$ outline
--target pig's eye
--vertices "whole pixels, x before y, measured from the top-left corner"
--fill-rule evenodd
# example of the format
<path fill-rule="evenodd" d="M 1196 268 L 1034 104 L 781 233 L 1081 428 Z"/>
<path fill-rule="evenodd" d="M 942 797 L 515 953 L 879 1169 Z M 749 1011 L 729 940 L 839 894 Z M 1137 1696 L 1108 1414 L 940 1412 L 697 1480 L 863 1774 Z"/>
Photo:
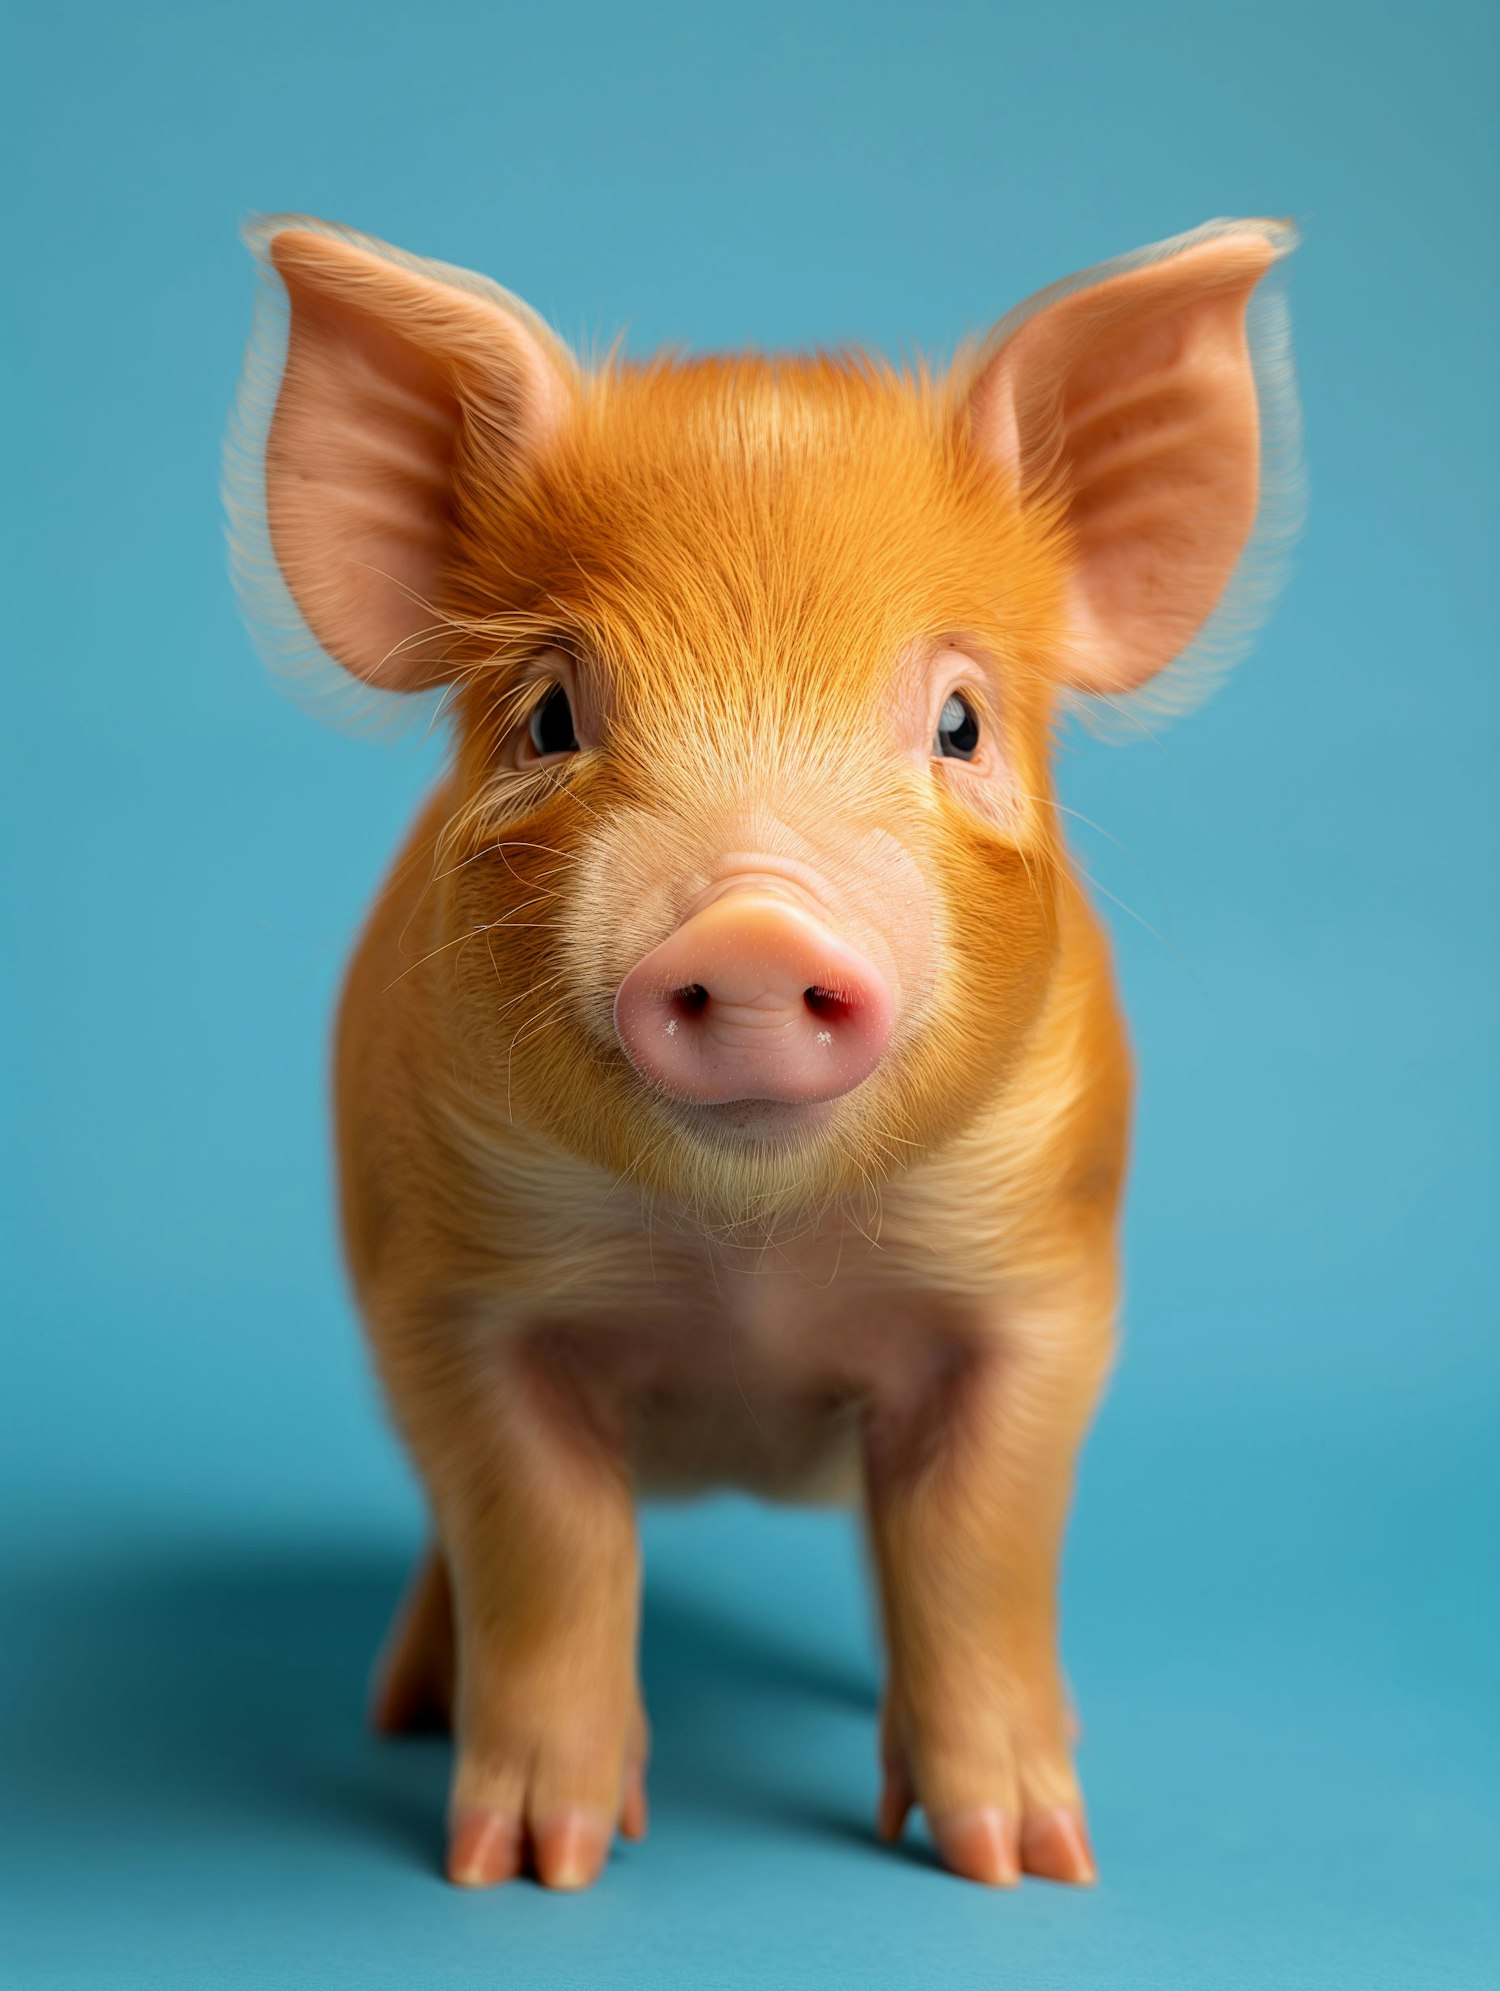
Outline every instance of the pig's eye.
<path fill-rule="evenodd" d="M 933 753 L 940 757 L 972 760 L 978 748 L 980 735 L 978 718 L 968 700 L 962 693 L 954 692 L 946 699 L 939 717 Z"/>
<path fill-rule="evenodd" d="M 576 752 L 580 749 L 572 709 L 566 691 L 560 686 L 554 686 L 533 712 L 529 721 L 528 736 L 532 749 L 539 758 Z"/>

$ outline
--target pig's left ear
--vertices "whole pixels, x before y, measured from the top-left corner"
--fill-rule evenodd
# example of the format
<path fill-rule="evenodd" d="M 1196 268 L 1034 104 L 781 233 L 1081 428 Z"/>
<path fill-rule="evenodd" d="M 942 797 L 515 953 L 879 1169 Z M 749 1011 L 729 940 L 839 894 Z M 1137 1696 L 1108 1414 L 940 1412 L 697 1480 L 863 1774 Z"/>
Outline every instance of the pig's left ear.
<path fill-rule="evenodd" d="M 1023 502 L 1056 508 L 1073 556 L 1061 674 L 1077 691 L 1109 698 L 1133 691 L 1192 651 L 1222 665 L 1236 637 L 1247 635 L 1266 607 L 1267 558 L 1295 527 L 1298 506 L 1297 413 L 1282 300 L 1261 281 L 1296 241 L 1290 226 L 1259 220 L 1215 223 L 1056 285 L 1003 320 L 981 353 L 969 393 L 968 416 L 974 439 L 1017 483 Z"/>

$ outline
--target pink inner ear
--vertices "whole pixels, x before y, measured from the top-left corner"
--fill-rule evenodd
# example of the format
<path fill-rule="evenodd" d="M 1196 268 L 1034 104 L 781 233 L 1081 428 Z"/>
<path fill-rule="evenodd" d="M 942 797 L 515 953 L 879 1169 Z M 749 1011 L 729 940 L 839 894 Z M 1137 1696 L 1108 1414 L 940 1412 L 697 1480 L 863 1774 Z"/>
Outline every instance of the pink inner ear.
<path fill-rule="evenodd" d="M 267 449 L 267 503 L 272 544 L 288 585 L 319 643 L 356 674 L 390 688 L 410 689 L 441 675 L 442 636 L 431 604 L 446 555 L 451 517 L 451 473 L 461 416 L 452 373 L 398 334 L 287 276 L 293 314 L 284 381 Z"/>
<path fill-rule="evenodd" d="M 1192 642 L 1225 590 L 1254 524 L 1259 490 L 1259 416 L 1245 323 L 1250 294 L 1276 253 L 1265 234 L 1250 229 L 1214 238 L 1064 297 L 1024 322 L 981 375 L 972 403 L 976 437 L 1016 473 L 1025 490 L 1058 490 L 1064 501 L 1078 559 L 1072 582 L 1067 673 L 1081 689 L 1107 694 L 1133 689 L 1168 664 Z"/>
<path fill-rule="evenodd" d="M 265 460 L 267 522 L 275 558 L 299 609 L 319 643 L 352 673 L 384 688 L 414 690 L 451 676 L 452 633 L 442 623 L 438 599 L 454 536 L 456 464 L 470 440 L 494 479 L 517 476 L 566 408 L 569 390 L 545 329 L 520 305 L 458 273 L 412 265 L 369 245 L 292 227 L 273 236 L 269 254 L 286 285 L 291 313 L 286 362 Z"/>

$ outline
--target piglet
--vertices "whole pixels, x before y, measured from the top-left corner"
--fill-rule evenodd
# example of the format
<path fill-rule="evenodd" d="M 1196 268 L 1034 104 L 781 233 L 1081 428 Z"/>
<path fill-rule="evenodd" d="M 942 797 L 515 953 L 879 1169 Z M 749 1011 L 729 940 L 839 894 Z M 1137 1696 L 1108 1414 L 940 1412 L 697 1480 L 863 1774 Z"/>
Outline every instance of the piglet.
<path fill-rule="evenodd" d="M 1269 272 L 1293 240 L 1282 223 L 1219 221 L 1046 290 L 940 370 L 850 353 L 580 362 L 529 308 L 488 281 L 318 221 L 284 216 L 251 231 L 266 289 L 231 441 L 237 573 L 252 623 L 278 655 L 315 654 L 374 693 L 434 694 L 451 721 L 452 755 L 382 889 L 350 965 L 336 1033 L 337 1146 L 348 1266 L 386 1398 L 425 1487 L 434 1535 L 376 1677 L 380 1728 L 451 1718 L 455 1740 L 446 1870 L 467 1887 L 531 1872 L 553 1889 L 592 1883 L 616 1836 L 645 1832 L 647 1727 L 637 1681 L 638 1499 L 731 1484 L 780 1499 L 859 1502 L 870 1532 L 888 1657 L 879 1832 L 894 1841 L 915 1806 L 952 1871 L 987 1884 L 1094 1879 L 1057 1650 L 1057 1572 L 1076 1454 L 1112 1361 L 1131 1078 L 1105 937 L 1066 851 L 1048 755 L 1058 717 L 1079 699 L 1130 710 L 1232 620 L 1272 447 L 1284 456 L 1290 400 Z"/>

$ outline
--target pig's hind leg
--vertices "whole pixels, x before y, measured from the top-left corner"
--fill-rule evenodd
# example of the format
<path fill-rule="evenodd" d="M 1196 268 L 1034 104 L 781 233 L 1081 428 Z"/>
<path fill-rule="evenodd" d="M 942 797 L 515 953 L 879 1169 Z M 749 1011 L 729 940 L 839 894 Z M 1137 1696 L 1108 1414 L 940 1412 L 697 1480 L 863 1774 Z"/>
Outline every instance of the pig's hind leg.
<path fill-rule="evenodd" d="M 379 1734 L 391 1735 L 448 1730 L 451 1723 L 455 1673 L 455 1636 L 452 1597 L 447 1565 L 440 1549 L 433 1545 L 418 1564 L 400 1604 L 375 1667 L 370 1706 L 370 1723 Z"/>

